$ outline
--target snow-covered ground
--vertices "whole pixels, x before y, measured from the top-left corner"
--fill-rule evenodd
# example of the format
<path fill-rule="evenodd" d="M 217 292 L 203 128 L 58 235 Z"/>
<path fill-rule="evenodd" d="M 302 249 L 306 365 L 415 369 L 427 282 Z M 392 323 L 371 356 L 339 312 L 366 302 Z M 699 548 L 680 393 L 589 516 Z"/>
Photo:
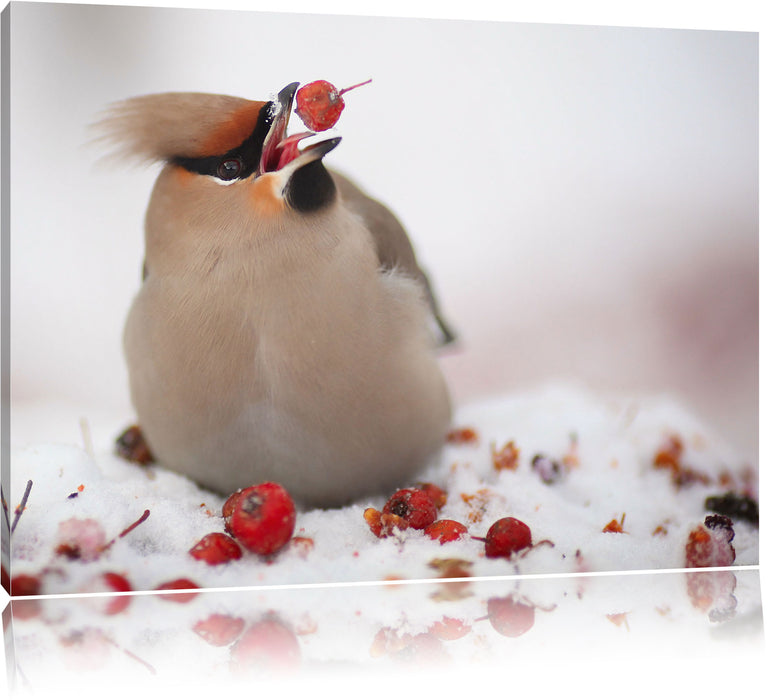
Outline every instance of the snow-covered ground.
<path fill-rule="evenodd" d="M 382 493 L 341 508 L 298 511 L 295 535 L 312 539 L 312 547 L 287 547 L 268 559 L 246 552 L 242 559 L 213 567 L 190 556 L 189 549 L 204 535 L 225 530 L 221 510 L 225 498 L 203 490 L 187 478 L 158 466 L 140 467 L 112 454 L 112 438 L 124 426 L 116 425 L 112 434 L 92 431 L 86 417 L 82 439 L 74 428 L 74 444 L 32 444 L 12 450 L 10 507 L 18 505 L 29 480 L 33 486 L 12 538 L 12 574 L 42 575 L 42 594 L 88 591 L 91 579 L 107 571 L 124 574 L 135 590 L 151 590 L 168 580 L 186 577 L 203 588 L 433 578 L 440 575 L 433 562 L 439 558 L 465 560 L 466 575 L 489 576 L 678 568 L 685 566 L 685 547 L 689 533 L 711 512 L 705 505 L 706 497 L 734 491 L 757 498 L 757 465 L 748 464 L 671 398 L 605 399 L 582 390 L 557 385 L 459 408 L 454 426 L 472 428 L 477 442 L 446 445 L 438 459 L 417 477 L 417 481 L 434 483 L 448 494 L 438 516 L 466 524 L 470 535 L 443 545 L 414 529 L 381 540 L 370 531 L 362 515 L 367 507 L 382 508 L 390 493 Z M 73 559 L 56 553 L 63 521 L 92 519 L 106 541 L 116 537 L 148 509 L 149 518 L 98 556 Z M 517 517 L 531 528 L 534 542 L 550 539 L 551 543 L 506 559 L 487 559 L 481 541 L 492 523 L 505 516 Z M 758 564 L 758 530 L 755 524 L 736 518 L 734 524 L 736 565 Z M 677 460 L 685 477 L 681 486 L 668 468 L 655 468 L 655 456 L 666 449 L 672 438 L 683 445 Z M 558 477 L 548 484 L 531 464 L 538 453 L 558 463 Z M 496 469 L 494 457 L 511 441 L 520 454 L 511 468 Z M 624 532 L 604 532 L 614 519 Z"/>

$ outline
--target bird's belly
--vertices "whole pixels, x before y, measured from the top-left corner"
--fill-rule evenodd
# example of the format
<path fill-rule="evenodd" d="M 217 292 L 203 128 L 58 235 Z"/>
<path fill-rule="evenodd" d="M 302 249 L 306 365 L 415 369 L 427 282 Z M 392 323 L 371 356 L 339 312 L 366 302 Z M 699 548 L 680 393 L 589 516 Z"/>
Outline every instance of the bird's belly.
<path fill-rule="evenodd" d="M 431 349 L 399 342 L 387 343 L 382 333 L 349 324 L 323 333 L 313 320 L 302 337 L 291 339 L 274 332 L 271 324 L 265 328 L 243 323 L 240 316 L 203 315 L 210 320 L 193 332 L 186 317 L 156 319 L 145 313 L 140 297 L 128 318 L 125 339 L 133 401 L 151 450 L 163 465 L 188 475 L 208 488 L 225 493 L 262 481 L 278 481 L 300 501 L 313 505 L 334 505 L 400 484 L 425 463 L 441 445 L 449 423 L 450 409 L 446 387 Z"/>

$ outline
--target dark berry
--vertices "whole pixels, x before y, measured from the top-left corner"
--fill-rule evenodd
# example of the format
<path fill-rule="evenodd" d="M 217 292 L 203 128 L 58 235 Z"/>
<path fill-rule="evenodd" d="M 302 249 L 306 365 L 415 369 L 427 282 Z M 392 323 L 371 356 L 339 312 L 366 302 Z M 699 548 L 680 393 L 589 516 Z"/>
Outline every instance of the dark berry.
<path fill-rule="evenodd" d="M 436 520 L 437 514 L 437 509 L 431 496 L 425 491 L 414 488 L 397 490 L 387 501 L 383 509 L 383 514 L 392 514 L 407 521 L 410 528 L 417 529 L 423 529 Z"/>

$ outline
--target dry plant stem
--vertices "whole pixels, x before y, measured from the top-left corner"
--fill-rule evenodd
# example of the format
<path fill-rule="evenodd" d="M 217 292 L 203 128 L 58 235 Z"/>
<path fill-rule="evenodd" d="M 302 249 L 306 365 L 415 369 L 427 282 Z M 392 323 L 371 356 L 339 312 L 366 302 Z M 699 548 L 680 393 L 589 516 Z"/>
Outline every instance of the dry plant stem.
<path fill-rule="evenodd" d="M 365 81 L 351 86 L 347 88 L 342 89 L 338 91 L 338 94 L 341 95 L 349 91 L 372 82 L 372 79 L 369 79 Z"/>
<path fill-rule="evenodd" d="M 141 517 L 129 526 L 124 530 L 116 537 L 106 544 L 100 548 L 100 552 L 103 552 L 110 548 L 118 539 L 122 538 L 142 523 L 148 518 L 150 514 L 150 510 L 146 509 Z"/>
<path fill-rule="evenodd" d="M 28 480 L 26 488 L 24 494 L 20 503 L 15 510 L 15 517 L 10 529 L 12 535 L 24 510 L 33 484 L 32 480 Z"/>
<path fill-rule="evenodd" d="M 8 508 L 4 493 L 0 485 L 0 498 L 2 502 L 2 507 L 6 523 L 8 527 L 10 533 L 10 528 L 11 524 L 8 512 Z"/>

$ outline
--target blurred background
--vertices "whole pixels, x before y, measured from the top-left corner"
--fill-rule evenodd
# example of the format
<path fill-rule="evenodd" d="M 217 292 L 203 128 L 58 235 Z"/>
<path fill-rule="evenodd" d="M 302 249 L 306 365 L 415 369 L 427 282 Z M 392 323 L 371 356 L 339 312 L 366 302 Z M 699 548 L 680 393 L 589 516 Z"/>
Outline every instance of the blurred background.
<path fill-rule="evenodd" d="M 207 91 L 265 100 L 289 82 L 323 78 L 343 87 L 371 78 L 373 83 L 348 94 L 338 129 L 344 141 L 326 160 L 389 205 L 406 225 L 460 343 L 441 360 L 458 404 L 556 381 L 581 385 L 603 394 L 671 393 L 756 462 L 758 437 L 758 37 L 755 33 L 99 6 L 15 4 L 11 7 L 11 439 L 18 443 L 60 439 L 63 416 L 86 416 L 116 433 L 133 418 L 121 348 L 122 324 L 141 277 L 143 212 L 158 168 L 101 166 L 87 127 L 110 102 L 134 95 L 163 91 Z"/>

